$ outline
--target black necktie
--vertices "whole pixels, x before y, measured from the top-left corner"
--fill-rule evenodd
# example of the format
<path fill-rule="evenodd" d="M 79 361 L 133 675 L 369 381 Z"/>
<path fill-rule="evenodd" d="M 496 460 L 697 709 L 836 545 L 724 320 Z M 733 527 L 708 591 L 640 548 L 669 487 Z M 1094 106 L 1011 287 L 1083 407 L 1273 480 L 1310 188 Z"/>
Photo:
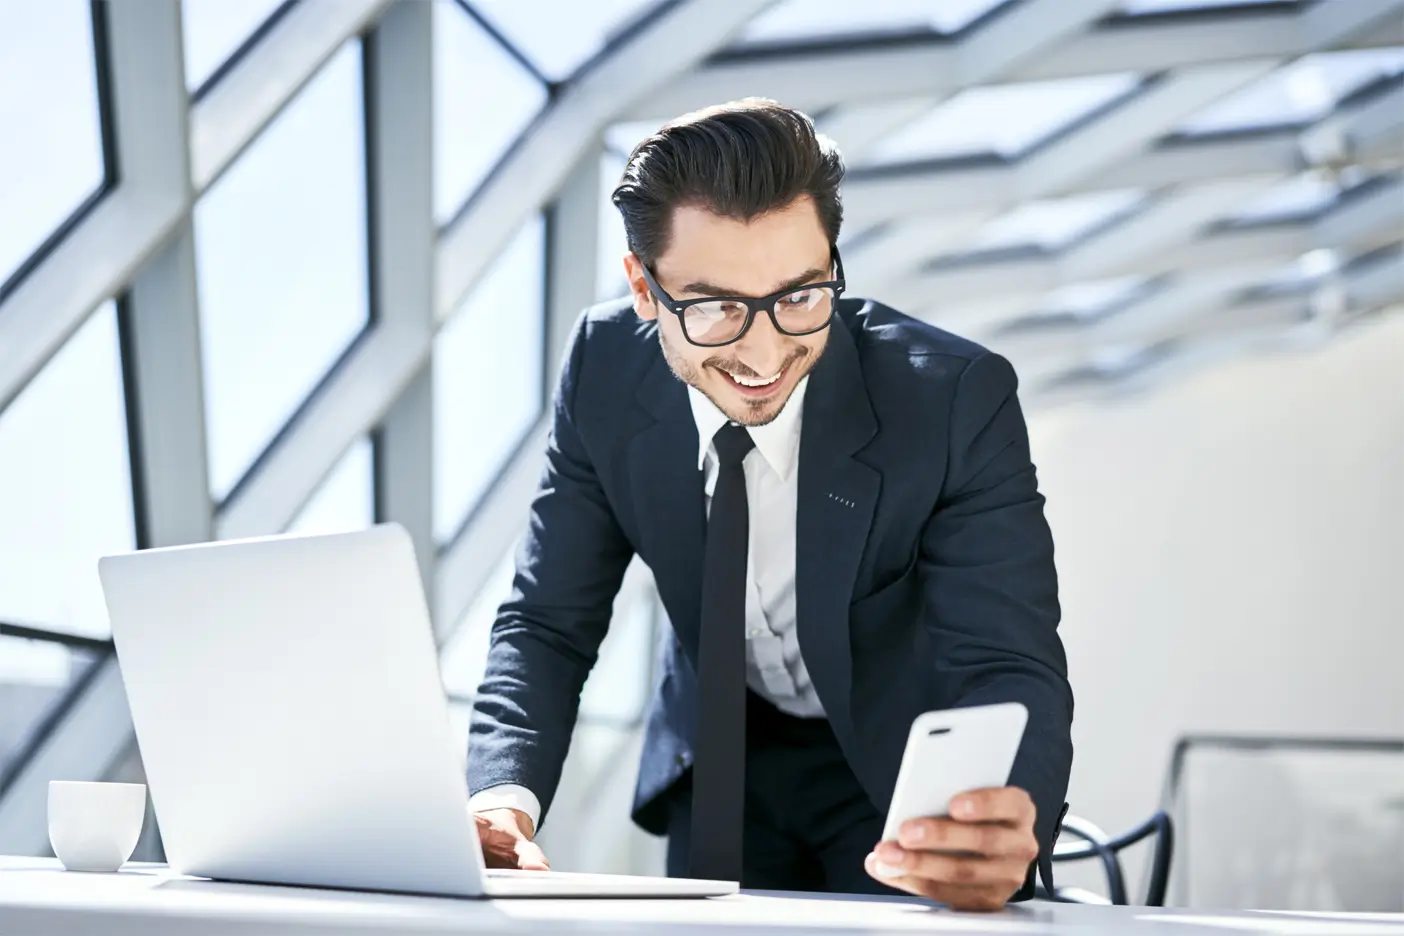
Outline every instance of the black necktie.
<path fill-rule="evenodd" d="M 705 546 L 698 667 L 698 700 L 692 794 L 690 873 L 692 877 L 728 881 L 741 881 L 745 776 L 745 724 L 746 702 L 745 648 L 745 598 L 749 519 L 742 459 L 755 445 L 745 427 L 727 424 L 712 439 L 720 465 L 710 507 Z"/>

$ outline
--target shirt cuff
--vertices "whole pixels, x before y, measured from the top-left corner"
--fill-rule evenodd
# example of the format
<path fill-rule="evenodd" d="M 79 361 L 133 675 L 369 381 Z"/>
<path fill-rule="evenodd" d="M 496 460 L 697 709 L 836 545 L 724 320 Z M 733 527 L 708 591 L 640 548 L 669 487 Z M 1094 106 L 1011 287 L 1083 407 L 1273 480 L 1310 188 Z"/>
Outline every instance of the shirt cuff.
<path fill-rule="evenodd" d="M 538 798 L 528 789 L 522 786 L 513 784 L 503 784 L 487 788 L 471 796 L 469 802 L 470 812 L 475 813 L 492 809 L 511 808 L 525 813 L 532 821 L 533 837 L 539 825 L 541 810 Z"/>

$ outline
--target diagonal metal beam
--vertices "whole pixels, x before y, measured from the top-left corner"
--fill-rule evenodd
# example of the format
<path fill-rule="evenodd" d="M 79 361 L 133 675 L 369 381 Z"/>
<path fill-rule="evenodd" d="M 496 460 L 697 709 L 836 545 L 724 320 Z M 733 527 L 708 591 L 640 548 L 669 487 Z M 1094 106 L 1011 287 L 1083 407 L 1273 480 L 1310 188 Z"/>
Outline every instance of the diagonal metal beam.
<path fill-rule="evenodd" d="M 970 37 L 956 44 L 939 38 L 931 42 L 851 49 L 836 44 L 835 50 L 806 56 L 777 56 L 767 53 L 726 55 L 661 87 L 621 119 L 649 121 L 661 120 L 705 105 L 752 95 L 768 96 L 805 111 L 822 111 L 847 102 L 872 102 L 882 108 L 897 100 L 921 98 L 933 106 L 965 86 L 1009 78 L 1018 68 L 1054 50 L 1116 7 L 1116 0 L 1029 0 L 976 30 Z"/>
<path fill-rule="evenodd" d="M 816 118 L 818 129 L 835 140 L 840 141 L 845 160 L 850 165 L 860 163 L 878 141 L 924 115 L 940 103 L 941 98 L 932 96 L 878 102 L 862 107 L 841 107 Z"/>
<path fill-rule="evenodd" d="M 1099 385 L 1065 385 L 1063 378 L 1086 363 L 1097 352 L 1078 349 L 1061 356 L 1049 355 L 1026 361 L 1019 374 L 1031 384 L 1030 407 L 1047 407 L 1068 401 L 1122 392 L 1128 387 L 1143 388 L 1220 360 L 1259 350 L 1319 342 L 1329 339 L 1341 324 L 1319 315 L 1313 293 L 1245 299 L 1231 291 L 1208 297 L 1188 288 L 1179 298 L 1195 305 L 1156 333 L 1146 333 L 1138 339 L 1147 346 L 1159 342 L 1172 349 L 1169 354 L 1118 380 L 1109 380 Z M 1347 324 L 1364 314 L 1394 307 L 1394 314 L 1400 314 L 1399 302 L 1404 299 L 1404 272 L 1404 254 L 1397 249 L 1388 261 L 1369 264 L 1345 276 L 1341 287 L 1347 310 Z"/>
<path fill-rule="evenodd" d="M 668 66 L 681 71 L 723 42 L 769 0 L 727 0 L 723 3 L 681 3 L 634 35 L 566 90 L 440 238 L 435 306 L 441 324 L 492 261 L 514 230 L 564 183 L 577 160 L 613 112 L 650 88 L 658 74 L 636 67 L 641 54 L 661 41 L 675 52 Z M 260 535 L 283 528 L 353 440 L 382 422 L 430 360 L 433 328 L 389 319 L 378 323 L 356 344 L 220 508 L 215 529 L 220 538 Z"/>
<path fill-rule="evenodd" d="M 1293 173 L 1306 168 L 1305 153 L 1323 150 L 1323 145 L 1311 141 L 1325 131 L 1340 137 L 1339 149 L 1350 162 L 1368 167 L 1397 168 L 1404 145 L 1404 81 L 1397 81 L 1381 93 L 1331 115 L 1306 131 L 1281 130 L 1193 139 L 1167 139 L 1128 160 L 1112 166 L 1067 188 L 1068 193 L 1135 188 L 1152 190 L 1234 176 Z M 1017 195 L 1017 165 L 992 160 L 975 164 L 851 171 L 844 185 L 846 220 L 856 228 L 914 216 L 971 210 L 1011 200 Z"/>
<path fill-rule="evenodd" d="M 193 184 L 198 192 L 207 189 L 344 43 L 361 33 L 388 5 L 390 0 L 300 0 L 191 108 L 191 152 Z"/>
<path fill-rule="evenodd" d="M 1273 259 L 1209 270 L 1193 270 L 1178 278 L 1175 283 L 1128 308 L 1090 326 L 1073 326 L 1050 331 L 991 337 L 991 347 L 1030 369 L 1042 360 L 1064 361 L 1090 358 L 1098 348 L 1146 345 L 1182 332 L 1188 323 L 1197 317 L 1209 317 L 1217 313 L 1232 297 L 1257 284 L 1281 264 Z"/>
<path fill-rule="evenodd" d="M 843 142 L 849 162 L 859 159 L 863 151 L 887 134 L 932 108 L 960 87 L 989 82 L 1076 34 L 1115 7 L 1116 3 L 1103 0 L 1035 0 L 992 22 L 949 51 L 952 60 L 942 74 L 951 83 L 930 90 L 922 98 L 897 100 L 856 111 L 841 109 L 824 121 L 824 130 Z M 891 245 L 920 243 L 906 230 L 897 237 L 886 238 L 882 262 L 889 269 L 898 269 L 903 255 Z M 966 227 L 974 227 L 988 218 L 985 214 L 965 217 Z"/>
<path fill-rule="evenodd" d="M 946 237 L 957 240 L 977 229 L 983 222 L 1027 199 L 1065 193 L 1096 177 L 1102 168 L 1123 161 L 1146 147 L 1189 114 L 1267 72 L 1273 64 L 1270 60 L 1211 66 L 1172 75 L 1042 149 L 1013 167 L 1001 199 L 992 198 L 970 215 L 968 228 L 948 231 Z M 903 283 L 908 277 L 898 273 L 890 288 L 900 297 L 911 297 L 921 306 L 922 291 L 931 285 L 920 273 L 909 277 L 921 283 Z M 891 242 L 910 233 L 899 229 L 895 235 L 875 238 L 864 245 L 864 254 L 880 255 L 889 249 Z M 986 271 L 967 269 L 953 275 L 965 282 L 973 281 L 980 290 L 999 289 L 998 285 L 983 278 Z M 926 293 L 950 299 L 950 293 Z M 861 258 L 852 264 L 857 268 L 864 262 Z"/>
<path fill-rule="evenodd" d="M 989 22 L 958 43 L 955 48 L 955 75 L 960 87 L 989 82 L 1031 60 L 1044 50 L 1052 48 L 1082 31 L 1120 5 L 1121 0 L 1029 0 Z"/>
<path fill-rule="evenodd" d="M 1361 35 L 1363 27 L 1389 24 L 1391 14 L 1404 7 L 1398 0 L 1368 0 L 1362 4 L 1331 2 L 1277 10 L 1204 12 L 1193 16 L 1109 21 L 1060 42 L 1044 45 L 1038 53 L 980 79 L 984 81 L 1054 80 L 1118 72 L 1158 73 L 1213 63 L 1265 57 L 1289 58 L 1349 40 L 1352 45 L 1389 45 L 1397 37 L 1387 29 L 1373 29 Z M 758 93 L 774 96 L 792 106 L 815 111 L 908 98 L 943 97 L 971 81 L 962 73 L 961 50 L 940 36 L 929 41 L 863 45 L 841 42 L 803 54 L 778 55 L 770 51 L 726 53 L 674 81 L 630 110 L 623 120 L 660 120 L 706 104 Z M 989 31 L 1014 18 L 1012 11 L 988 25 Z M 1029 42 L 1037 33 L 1029 32 L 1019 39 Z"/>
<path fill-rule="evenodd" d="M 1048 291 L 1062 285 L 1132 274 L 1153 277 L 1169 271 L 1156 269 L 1155 256 L 1176 249 L 1222 215 L 1225 206 L 1241 203 L 1282 177 L 1269 175 L 1212 181 L 1169 192 L 1134 217 L 1092 235 L 1064 253 L 1041 260 L 989 264 L 989 277 L 974 281 L 975 289 L 954 295 L 931 293 L 932 298 L 923 304 L 910 307 L 911 312 L 949 330 L 974 337 L 1029 313 Z M 915 248 L 904 255 L 915 256 Z"/>
<path fill-rule="evenodd" d="M 619 44 L 598 65 L 567 86 L 473 196 L 443 234 L 438 257 L 437 312 L 441 320 L 451 315 L 521 224 L 551 198 L 568 177 L 580 154 L 621 111 L 651 92 L 659 83 L 683 73 L 724 43 L 772 0 L 694 0 L 673 5 Z"/>
<path fill-rule="evenodd" d="M 380 423 L 427 362 L 432 348 L 430 330 L 388 320 L 374 326 L 358 341 L 222 506 L 216 520 L 216 534 L 221 540 L 263 535 L 285 529 L 351 443 Z"/>
<path fill-rule="evenodd" d="M 180 194 L 146 190 L 127 185 L 106 196 L 93 210 L 20 285 L 0 307 L 0 411 L 4 410 L 97 307 L 126 284 L 143 262 L 149 259 L 180 221 L 184 208 Z"/>
<path fill-rule="evenodd" d="M 1183 187 L 1173 190 L 1133 217 L 1087 238 L 1057 259 L 1058 277 L 1062 283 L 1111 277 L 1130 272 L 1138 272 L 1147 258 L 1172 249 L 1198 235 L 1212 223 L 1222 218 L 1227 207 L 1243 204 L 1287 177 L 1278 173 L 1228 178 Z"/>
<path fill-rule="evenodd" d="M 1395 241 L 1404 229 L 1404 182 L 1398 179 L 1348 201 L 1313 223 L 1263 225 L 1239 229 L 1226 229 L 1162 249 L 1096 257 L 1094 252 L 959 265 L 928 270 L 908 282 L 896 296 L 908 309 L 923 310 L 941 327 L 953 327 L 940 309 L 957 308 L 968 302 L 987 306 L 999 295 L 1009 295 L 1015 303 L 1025 303 L 1032 297 L 1090 277 L 1110 277 L 1137 274 L 1153 278 L 1189 270 L 1211 270 L 1255 265 L 1282 266 L 1308 251 L 1327 246 L 1361 254 Z M 978 318 L 967 313 L 959 318 L 961 326 L 975 335 L 1000 323 L 999 318 Z M 1007 312 L 1012 305 L 995 305 L 996 310 Z M 1105 237 L 1116 239 L 1116 229 L 1111 229 Z"/>
<path fill-rule="evenodd" d="M 1301 169 L 1306 138 L 1328 126 L 1348 140 L 1356 133 L 1375 141 L 1404 130 L 1404 110 L 1385 106 L 1398 100 L 1404 81 L 1332 115 L 1304 133 L 1287 132 L 1197 141 L 1171 141 L 1092 174 L 1098 156 L 1079 164 L 1077 150 L 1084 146 L 1106 156 L 1106 146 L 1084 130 L 1066 137 L 1062 171 L 1055 167 L 1050 176 L 1056 179 L 1063 172 L 1061 190 L 1072 192 L 1133 187 L 1167 188 L 1188 184 L 1209 196 L 1161 205 L 1161 217 L 1144 220 L 1161 244 L 1169 242 L 1174 214 L 1182 217 L 1181 231 L 1192 232 L 1194 219 L 1213 217 L 1213 185 L 1226 185 L 1226 206 L 1232 190 L 1242 186 L 1241 196 L 1268 180 Z M 913 182 L 906 174 L 865 182 L 861 177 L 845 186 L 849 213 L 861 223 L 880 223 L 882 211 L 932 211 L 935 201 L 943 218 L 962 214 L 972 220 L 981 218 L 982 205 L 1011 207 L 1026 195 L 1037 194 L 1037 184 L 1027 181 L 1045 152 L 1021 165 L 983 166 L 932 173 L 907 189 L 899 207 L 894 198 L 901 181 Z M 931 297 L 953 298 L 907 282 L 894 271 L 897 261 L 919 253 L 922 237 L 913 235 L 917 222 L 891 223 L 886 236 L 874 238 L 863 244 L 869 259 L 858 258 L 851 266 L 861 271 L 867 261 L 877 264 L 881 275 L 874 284 L 895 299 L 909 303 L 918 311 L 931 305 Z M 1056 284 L 1097 275 L 1113 275 L 1117 269 L 1135 272 L 1135 266 L 1114 262 L 1117 255 L 1138 250 L 1138 240 L 1121 236 L 1135 232 L 1137 227 L 1118 227 L 1101 244 L 1111 249 L 1087 251 L 1048 279 Z M 1154 138 L 1153 122 L 1139 129 L 1124 126 L 1121 144 L 1129 145 L 1134 135 Z M 934 256 L 960 234 L 947 227 L 926 256 Z M 1387 203 L 1370 201 L 1371 210 L 1389 212 Z M 1146 118 L 1131 105 L 1123 108 L 1135 119 Z M 993 290 L 1001 290 L 997 283 L 987 279 Z M 1331 244 L 1329 230 L 1322 239 Z"/>
<path fill-rule="evenodd" d="M 1017 190 L 1024 199 L 1064 192 L 1096 175 L 1100 169 L 1121 162 L 1146 149 L 1191 114 L 1273 70 L 1276 60 L 1260 59 L 1181 70 L 1151 84 L 1145 91 L 1035 153 L 1016 167 Z"/>
<path fill-rule="evenodd" d="M 993 160 L 976 164 L 917 167 L 879 171 L 851 171 L 844 187 L 846 224 L 859 228 L 917 216 L 986 209 L 991 204 L 1002 204 L 1018 199 L 1016 165 Z M 1230 176 L 1295 172 L 1303 168 L 1295 133 L 1287 131 L 1259 135 L 1163 143 L 1066 188 L 1065 194 L 1122 189 L 1156 190 Z"/>
<path fill-rule="evenodd" d="M 122 174 L 120 182 L 0 306 L 0 411 L 4 408 L 99 305 L 122 289 L 190 214 L 193 193 L 205 190 L 343 43 L 358 34 L 390 0 L 302 0 L 204 96 L 191 107 L 189 117 L 189 167 L 179 180 L 162 163 L 177 158 L 161 151 L 156 138 L 140 130 L 144 108 L 159 114 L 177 100 L 184 109 L 187 99 L 181 60 L 174 65 L 180 84 L 167 86 L 159 76 L 172 68 L 155 30 L 131 41 L 148 43 L 144 59 L 140 48 L 130 62 L 113 63 L 132 78 L 113 81 L 113 105 Z M 108 19 L 114 36 L 128 27 L 126 13 L 114 17 L 109 6 Z M 151 16 L 167 16 L 167 0 L 150 0 Z"/>
<path fill-rule="evenodd" d="M 1033 386 L 1093 359 L 1106 348 L 1152 346 L 1162 342 L 1212 340 L 1217 335 L 1250 333 L 1315 321 L 1328 330 L 1337 324 L 1318 307 L 1318 290 L 1244 298 L 1244 292 L 1260 283 L 1275 265 L 1263 262 L 1207 271 L 1195 270 L 1182 275 L 1172 285 L 1132 307 L 1091 326 L 1050 329 L 1039 333 L 1007 334 L 990 338 L 991 347 L 1012 359 L 1023 381 Z M 1327 290 L 1340 289 L 1340 301 L 1349 315 L 1373 311 L 1404 299 L 1404 247 L 1397 244 L 1351 266 L 1322 285 Z"/>

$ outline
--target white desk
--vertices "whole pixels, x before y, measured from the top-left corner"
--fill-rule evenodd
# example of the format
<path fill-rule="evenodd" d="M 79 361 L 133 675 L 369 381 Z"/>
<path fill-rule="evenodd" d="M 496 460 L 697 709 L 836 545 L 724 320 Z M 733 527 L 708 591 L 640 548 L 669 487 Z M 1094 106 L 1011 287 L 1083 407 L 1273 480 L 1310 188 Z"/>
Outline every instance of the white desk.
<path fill-rule="evenodd" d="M 993 915 L 959 915 L 914 900 L 745 895 L 709 900 L 458 900 L 222 883 L 178 877 L 162 866 L 136 866 L 110 876 L 66 873 L 52 860 L 0 857 L 0 935 L 49 936 L 102 933 L 106 936 L 244 936 L 303 936 L 336 932 L 370 936 L 430 933 L 499 934 L 665 934 L 676 936 L 724 932 L 742 934 L 932 933 L 977 936 L 1004 934 L 1080 934 L 1084 936 L 1232 936 L 1236 934 L 1284 934 L 1288 936 L 1404 936 L 1404 916 L 1243 913 L 1220 914 L 1030 903 Z"/>

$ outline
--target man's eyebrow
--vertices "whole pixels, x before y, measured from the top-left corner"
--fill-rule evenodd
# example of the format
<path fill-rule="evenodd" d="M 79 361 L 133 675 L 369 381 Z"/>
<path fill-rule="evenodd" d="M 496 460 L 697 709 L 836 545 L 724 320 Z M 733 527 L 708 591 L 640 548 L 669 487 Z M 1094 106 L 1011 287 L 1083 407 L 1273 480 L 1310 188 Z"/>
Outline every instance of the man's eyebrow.
<path fill-rule="evenodd" d="M 707 296 L 738 296 L 745 295 L 739 291 L 726 288 L 704 281 L 698 281 L 687 284 L 681 291 L 687 294 Z M 828 274 L 828 268 L 812 268 L 803 273 L 786 281 L 766 295 L 773 295 L 795 289 Z"/>

